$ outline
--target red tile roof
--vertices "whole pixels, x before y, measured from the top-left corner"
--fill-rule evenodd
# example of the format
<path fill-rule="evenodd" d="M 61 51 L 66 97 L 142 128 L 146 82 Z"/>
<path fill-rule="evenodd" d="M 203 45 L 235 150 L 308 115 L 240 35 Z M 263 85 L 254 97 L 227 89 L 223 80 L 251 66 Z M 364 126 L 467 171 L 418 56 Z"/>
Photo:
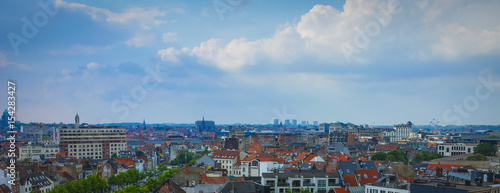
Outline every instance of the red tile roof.
<path fill-rule="evenodd" d="M 468 165 L 462 165 L 446 164 L 429 164 L 428 169 L 426 170 L 430 170 L 433 171 L 437 169 L 435 168 L 443 168 L 443 170 L 451 171 L 453 167 L 454 168 L 460 168 Z"/>
<path fill-rule="evenodd" d="M 360 176 L 360 185 L 369 184 L 375 184 L 375 182 L 379 179 L 379 175 L 376 169 L 356 169 L 355 172 L 356 175 Z"/>
<path fill-rule="evenodd" d="M 237 158 L 235 157 L 239 157 L 240 153 L 239 151 L 227 150 L 219 150 L 213 153 L 213 159 L 232 159 L 230 160 Z"/>
<path fill-rule="evenodd" d="M 227 177 L 207 177 L 207 184 L 223 184 L 230 181 Z"/>
<path fill-rule="evenodd" d="M 350 193 L 350 191 L 348 189 L 344 188 L 334 188 L 335 193 Z"/>
<path fill-rule="evenodd" d="M 352 186 L 359 186 L 358 181 L 357 183 L 356 175 L 352 174 L 343 174 L 342 177 L 344 181 L 344 185 L 345 184 L 349 183 L 351 187 Z"/>
<path fill-rule="evenodd" d="M 295 159 L 298 160 L 303 160 L 311 153 L 306 152 L 302 152 L 302 153 L 298 155 Z"/>
<path fill-rule="evenodd" d="M 399 146 L 400 145 L 394 144 L 377 144 L 376 149 L 378 151 L 384 151 L 397 150 Z"/>

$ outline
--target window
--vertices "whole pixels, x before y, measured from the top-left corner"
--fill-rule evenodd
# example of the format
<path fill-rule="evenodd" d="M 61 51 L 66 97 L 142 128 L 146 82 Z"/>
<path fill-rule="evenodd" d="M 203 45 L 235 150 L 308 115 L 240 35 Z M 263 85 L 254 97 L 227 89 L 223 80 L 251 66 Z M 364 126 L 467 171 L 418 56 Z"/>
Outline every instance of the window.
<path fill-rule="evenodd" d="M 326 180 L 318 180 L 318 187 L 326 187 Z"/>

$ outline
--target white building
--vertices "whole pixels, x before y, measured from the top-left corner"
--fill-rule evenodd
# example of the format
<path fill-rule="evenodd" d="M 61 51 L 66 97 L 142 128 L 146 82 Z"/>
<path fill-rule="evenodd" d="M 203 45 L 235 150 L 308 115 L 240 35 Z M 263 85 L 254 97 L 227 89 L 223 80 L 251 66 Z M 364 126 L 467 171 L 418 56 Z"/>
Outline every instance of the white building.
<path fill-rule="evenodd" d="M 53 143 L 41 143 L 29 142 L 19 147 L 19 159 L 23 160 L 29 158 L 31 158 L 37 156 L 43 157 L 46 159 L 52 159 L 56 158 L 57 153 L 59 153 L 59 148 L 57 144 Z"/>
<path fill-rule="evenodd" d="M 365 184 L 364 186 L 365 190 L 365 193 L 410 193 L 410 190 L 406 189 L 401 189 L 393 187 L 389 187 L 379 186 L 369 184 Z"/>
<path fill-rule="evenodd" d="M 409 121 L 405 124 L 400 124 L 394 125 L 394 130 L 389 132 L 384 132 L 384 136 L 386 137 L 390 137 L 390 142 L 398 142 L 399 140 L 406 139 L 410 139 L 410 138 L 415 135 L 411 135 L 412 131 L 413 133 L 413 124 Z"/>
<path fill-rule="evenodd" d="M 446 157 L 451 156 L 467 154 L 471 154 L 474 153 L 474 149 L 477 145 L 478 144 L 474 144 L 454 143 L 445 143 L 443 144 L 438 144 L 437 147 L 437 152 L 442 155 Z"/>
<path fill-rule="evenodd" d="M 339 177 L 339 173 L 335 172 L 309 171 L 302 171 L 300 172 L 272 173 L 263 173 L 261 178 L 261 182 L 265 185 L 269 185 L 271 189 L 271 192 L 285 192 L 286 189 L 291 189 L 292 192 L 299 191 L 303 188 L 307 189 L 313 193 L 325 193 L 332 189 L 341 187 L 342 183 Z"/>

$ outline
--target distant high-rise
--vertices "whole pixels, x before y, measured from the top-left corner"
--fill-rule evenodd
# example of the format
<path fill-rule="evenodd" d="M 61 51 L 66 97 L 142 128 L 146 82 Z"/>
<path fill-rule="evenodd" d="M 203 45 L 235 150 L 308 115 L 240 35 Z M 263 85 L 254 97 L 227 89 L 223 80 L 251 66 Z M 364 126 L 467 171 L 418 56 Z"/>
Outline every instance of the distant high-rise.
<path fill-rule="evenodd" d="M 302 125 L 304 126 L 308 125 L 306 121 L 302 121 L 301 124 Z"/>
<path fill-rule="evenodd" d="M 292 120 L 292 125 L 295 126 L 297 126 L 297 120 L 295 119 Z"/>
<path fill-rule="evenodd" d="M 291 120 L 287 119 L 285 121 L 285 126 L 286 126 L 290 125 L 290 121 Z"/>
<path fill-rule="evenodd" d="M 208 131 L 214 131 L 216 130 L 215 123 L 214 121 L 205 121 L 203 116 L 202 121 L 196 121 L 195 124 L 195 130 L 196 128 L 199 132 Z"/>
<path fill-rule="evenodd" d="M 7 108 L 3 113 L 1 117 L 0 127 L 6 127 L 8 126 L 8 122 L 9 114 L 7 110 Z"/>
<path fill-rule="evenodd" d="M 274 125 L 279 125 L 279 119 L 274 119 Z"/>
<path fill-rule="evenodd" d="M 318 125 L 318 121 L 313 121 L 313 125 Z"/>

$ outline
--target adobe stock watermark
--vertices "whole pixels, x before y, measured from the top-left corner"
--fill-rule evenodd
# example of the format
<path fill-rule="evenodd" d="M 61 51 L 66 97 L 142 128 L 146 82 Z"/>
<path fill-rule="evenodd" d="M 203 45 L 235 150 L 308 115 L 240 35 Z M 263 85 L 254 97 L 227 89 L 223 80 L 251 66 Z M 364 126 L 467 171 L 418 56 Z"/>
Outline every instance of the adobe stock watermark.
<path fill-rule="evenodd" d="M 52 18 L 58 13 L 59 7 L 55 3 L 55 1 L 51 0 L 38 0 L 38 4 L 41 9 L 33 14 L 29 20 L 27 17 L 22 17 L 21 20 L 23 23 L 20 35 L 11 31 L 7 35 L 13 50 L 17 54 L 19 51 L 19 46 L 22 44 L 28 44 L 29 40 L 35 37 L 38 33 L 39 29 L 47 25 L 49 21 L 49 17 Z"/>
<path fill-rule="evenodd" d="M 470 95 L 464 98 L 463 103 L 458 103 L 453 104 L 452 108 L 448 109 L 443 114 L 443 120 L 449 123 L 453 123 L 457 125 L 461 125 L 464 119 L 470 118 L 472 112 L 476 111 L 480 107 L 480 102 L 489 99 L 492 94 L 496 91 L 496 87 L 500 87 L 500 82 L 493 82 L 492 76 L 491 72 L 486 75 L 481 75 L 477 78 L 480 83 L 475 87 L 474 95 Z"/>
<path fill-rule="evenodd" d="M 232 12 L 233 11 L 235 7 L 239 6 L 243 1 L 244 0 L 213 0 L 212 3 L 213 6 L 220 20 L 223 21 L 224 19 L 224 14 L 229 11 L 230 12 Z"/>
<path fill-rule="evenodd" d="M 128 94 L 122 94 L 121 99 L 117 99 L 112 102 L 110 108 L 113 113 L 119 114 L 119 119 L 122 121 L 126 119 L 129 115 L 131 110 L 136 109 L 140 103 L 146 99 L 149 92 L 157 88 L 164 80 L 162 77 L 164 72 L 162 72 L 160 64 L 156 64 L 156 65 L 153 69 L 149 66 L 145 66 L 145 70 L 146 74 L 142 80 L 142 84 L 136 86 L 132 88 Z M 112 120 L 108 118 L 101 119 L 101 124 L 108 123 L 112 122 Z"/>
<path fill-rule="evenodd" d="M 382 10 L 372 16 L 374 20 L 368 21 L 370 22 L 365 23 L 364 30 L 360 29 L 357 25 L 355 28 L 355 32 L 356 34 L 352 41 L 353 42 L 344 42 L 339 45 L 342 52 L 347 62 L 350 63 L 352 60 L 352 55 L 360 53 L 362 49 L 366 49 L 370 43 L 371 39 L 379 35 L 382 27 L 388 26 L 391 21 L 393 14 L 397 14 L 401 13 L 403 8 L 399 6 L 400 4 L 399 0 L 391 0 L 388 5 L 386 10 Z"/>

